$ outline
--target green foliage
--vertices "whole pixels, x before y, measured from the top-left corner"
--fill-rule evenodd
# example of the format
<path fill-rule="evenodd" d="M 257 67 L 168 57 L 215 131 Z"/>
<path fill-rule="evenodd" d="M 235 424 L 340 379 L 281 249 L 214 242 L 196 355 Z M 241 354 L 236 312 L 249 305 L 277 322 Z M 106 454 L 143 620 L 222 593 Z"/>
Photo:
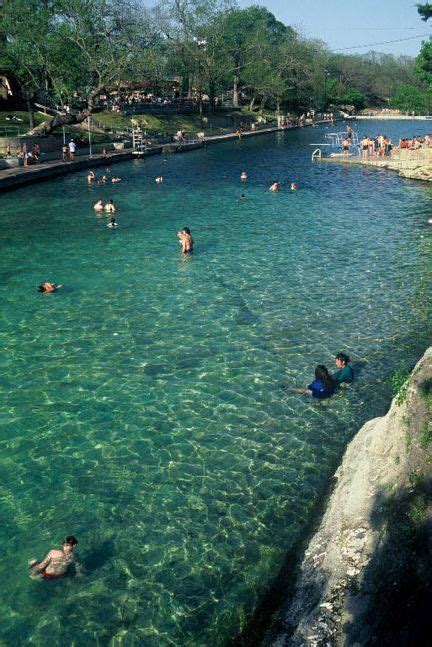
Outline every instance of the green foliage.
<path fill-rule="evenodd" d="M 432 426 L 429 422 L 425 422 L 422 429 L 419 442 L 420 442 L 420 446 L 424 449 L 428 448 L 432 442 Z"/>
<path fill-rule="evenodd" d="M 391 377 L 393 396 L 395 400 L 395 403 L 399 406 L 405 401 L 409 382 L 410 374 L 405 368 L 401 367 L 394 372 Z"/>
<path fill-rule="evenodd" d="M 418 494 L 413 500 L 410 505 L 409 513 L 409 517 L 413 523 L 418 523 L 424 520 L 427 516 L 428 504 L 427 500 L 424 494 Z"/>
<path fill-rule="evenodd" d="M 366 98 L 364 93 L 357 88 L 349 88 L 345 94 L 342 99 L 345 103 L 354 105 L 355 109 L 359 110 L 365 107 L 366 103 Z"/>
<path fill-rule="evenodd" d="M 392 95 L 390 102 L 390 106 L 405 112 L 410 112 L 414 111 L 418 114 L 425 114 L 427 103 L 427 93 L 414 85 L 403 84 L 398 86 Z"/>
<path fill-rule="evenodd" d="M 427 21 L 431 16 L 432 18 L 432 6 L 429 2 L 424 4 L 417 4 L 418 13 L 422 16 L 422 20 Z"/>

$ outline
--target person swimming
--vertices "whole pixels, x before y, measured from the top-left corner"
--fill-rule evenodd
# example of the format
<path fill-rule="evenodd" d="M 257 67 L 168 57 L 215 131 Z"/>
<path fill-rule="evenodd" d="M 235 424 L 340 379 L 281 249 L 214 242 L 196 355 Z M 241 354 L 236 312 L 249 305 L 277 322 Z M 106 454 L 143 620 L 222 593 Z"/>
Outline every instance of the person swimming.
<path fill-rule="evenodd" d="M 247 199 L 246 198 L 245 194 L 242 193 L 240 197 L 240 201 L 241 200 Z"/>
<path fill-rule="evenodd" d="M 117 183 L 122 181 L 122 179 L 117 177 L 113 177 L 111 180 L 112 183 Z"/>
<path fill-rule="evenodd" d="M 242 180 L 247 180 L 248 178 L 247 172 L 246 171 L 242 171 L 240 178 Z"/>
<path fill-rule="evenodd" d="M 338 353 L 335 358 L 335 363 L 338 369 L 338 370 L 333 376 L 334 383 L 338 386 L 342 384 L 342 383 L 349 384 L 354 380 L 354 374 L 353 370 L 349 364 L 350 360 L 349 356 L 344 353 Z"/>
<path fill-rule="evenodd" d="M 87 179 L 88 183 L 92 183 L 96 178 L 95 173 L 91 170 L 89 170 L 87 175 Z"/>
<path fill-rule="evenodd" d="M 156 176 L 155 182 L 158 183 L 162 183 L 163 181 L 163 176 L 158 176 L 157 178 Z"/>
<path fill-rule="evenodd" d="M 298 188 L 296 183 L 294 182 L 292 182 L 290 188 L 293 191 L 297 190 Z"/>
<path fill-rule="evenodd" d="M 177 235 L 180 243 L 182 247 L 181 252 L 186 255 L 190 255 L 193 251 L 194 241 L 192 238 L 190 230 L 188 227 L 184 227 L 179 231 Z"/>
<path fill-rule="evenodd" d="M 38 287 L 38 291 L 41 292 L 54 292 L 63 286 L 60 284 L 56 284 L 49 282 L 45 282 Z"/>
<path fill-rule="evenodd" d="M 116 221 L 115 217 L 111 217 L 111 219 L 109 223 L 108 222 L 107 227 L 113 228 L 118 227 L 118 223 Z"/>
<path fill-rule="evenodd" d="M 94 205 L 94 210 L 97 211 L 103 211 L 104 209 L 103 203 L 101 199 L 99 199 Z"/>
<path fill-rule="evenodd" d="M 269 188 L 270 191 L 275 192 L 279 191 L 280 187 L 280 183 L 275 181 L 272 184 Z"/>
<path fill-rule="evenodd" d="M 116 211 L 116 208 L 114 204 L 112 199 L 111 199 L 105 204 L 104 209 L 104 211 L 110 213 L 112 213 Z"/>
<path fill-rule="evenodd" d="M 324 365 L 317 365 L 315 372 L 315 379 L 307 388 L 307 392 L 314 398 L 322 399 L 333 396 L 335 389 L 335 382 Z"/>
<path fill-rule="evenodd" d="M 77 539 L 73 536 L 67 536 L 62 543 L 62 549 L 54 549 L 50 550 L 42 562 L 33 559 L 29 561 L 30 576 L 34 579 L 51 579 L 60 578 L 66 576 L 68 569 L 73 563 L 75 558 L 73 552 L 78 543 Z"/>

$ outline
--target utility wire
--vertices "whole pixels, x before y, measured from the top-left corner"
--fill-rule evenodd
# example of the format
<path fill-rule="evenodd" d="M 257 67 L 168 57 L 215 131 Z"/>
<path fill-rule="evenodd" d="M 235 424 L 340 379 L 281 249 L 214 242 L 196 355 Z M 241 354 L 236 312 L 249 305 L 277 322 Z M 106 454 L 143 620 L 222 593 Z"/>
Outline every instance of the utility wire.
<path fill-rule="evenodd" d="M 337 48 L 333 51 L 343 51 L 368 47 L 372 47 L 378 45 L 394 43 L 421 38 L 428 36 L 430 36 L 430 32 L 426 34 L 422 34 L 415 36 L 407 37 L 405 38 L 392 40 L 373 43 L 342 48 Z"/>

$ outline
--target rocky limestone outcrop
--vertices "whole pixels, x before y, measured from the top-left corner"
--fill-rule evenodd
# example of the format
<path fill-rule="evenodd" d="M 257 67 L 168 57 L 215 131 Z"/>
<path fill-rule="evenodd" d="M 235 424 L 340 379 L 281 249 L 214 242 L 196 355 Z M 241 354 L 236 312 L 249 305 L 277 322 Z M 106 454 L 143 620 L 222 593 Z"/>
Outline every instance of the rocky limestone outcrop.
<path fill-rule="evenodd" d="M 394 401 L 387 415 L 370 421 L 363 426 L 348 446 L 341 465 L 335 475 L 337 481 L 319 529 L 310 542 L 301 565 L 298 581 L 292 599 L 280 613 L 264 644 L 274 647 L 306 645 L 312 647 L 343 645 L 422 644 L 420 638 L 425 627 L 419 625 L 415 618 L 415 610 L 420 608 L 432 590 L 431 494 L 430 489 L 432 433 L 432 347 L 418 364 Z M 418 632 L 417 641 L 403 641 L 400 636 L 410 636 Z M 391 631 L 386 626 L 388 613 L 395 618 Z M 383 642 L 382 636 L 387 636 L 396 631 L 396 639 Z"/>

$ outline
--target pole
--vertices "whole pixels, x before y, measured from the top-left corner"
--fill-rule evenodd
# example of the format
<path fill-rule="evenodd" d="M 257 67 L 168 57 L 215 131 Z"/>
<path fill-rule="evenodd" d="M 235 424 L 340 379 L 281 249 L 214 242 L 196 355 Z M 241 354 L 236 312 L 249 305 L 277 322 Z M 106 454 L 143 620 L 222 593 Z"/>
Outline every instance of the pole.
<path fill-rule="evenodd" d="M 90 121 L 90 116 L 88 116 L 88 132 L 89 148 L 89 152 L 91 158 L 92 156 L 92 145 L 91 138 Z"/>
<path fill-rule="evenodd" d="M 66 144 L 66 137 L 65 132 L 65 128 L 64 126 L 62 127 L 63 133 L 63 144 Z"/>

